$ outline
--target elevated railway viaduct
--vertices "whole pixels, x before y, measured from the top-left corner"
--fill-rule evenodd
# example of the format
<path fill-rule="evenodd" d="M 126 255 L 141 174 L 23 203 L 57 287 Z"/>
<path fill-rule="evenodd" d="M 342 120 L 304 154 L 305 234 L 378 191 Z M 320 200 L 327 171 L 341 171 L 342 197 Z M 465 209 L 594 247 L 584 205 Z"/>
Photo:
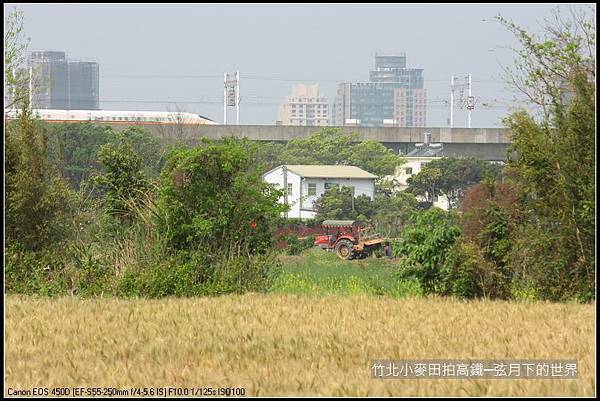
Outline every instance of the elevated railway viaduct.
<path fill-rule="evenodd" d="M 492 161 L 505 161 L 510 143 L 509 130 L 504 128 L 451 128 L 429 127 L 411 128 L 393 127 L 377 128 L 355 127 L 338 127 L 343 132 L 358 132 L 360 140 L 373 140 L 381 143 L 397 152 L 406 154 L 415 148 L 415 144 L 423 141 L 423 133 L 427 132 L 431 133 L 431 143 L 443 143 L 442 155 L 449 157 L 471 156 Z M 116 130 L 120 130 L 132 125 L 140 125 L 147 129 L 154 135 L 163 140 L 181 140 L 191 144 L 203 137 L 214 139 L 232 136 L 240 138 L 245 137 L 251 140 L 263 141 L 286 142 L 296 138 L 304 138 L 322 128 L 320 127 L 268 125 L 198 125 L 176 124 L 141 124 L 135 123 L 123 124 L 97 123 L 110 125 Z"/>

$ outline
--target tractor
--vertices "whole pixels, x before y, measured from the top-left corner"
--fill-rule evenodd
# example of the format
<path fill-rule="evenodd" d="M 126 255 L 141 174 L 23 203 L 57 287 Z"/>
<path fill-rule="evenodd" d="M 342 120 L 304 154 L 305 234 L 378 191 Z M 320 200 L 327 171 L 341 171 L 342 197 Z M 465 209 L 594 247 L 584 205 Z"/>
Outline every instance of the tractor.
<path fill-rule="evenodd" d="M 335 250 L 336 254 L 342 259 L 346 260 L 357 259 L 362 259 L 368 256 L 376 250 L 383 248 L 386 256 L 391 257 L 391 251 L 388 240 L 376 233 L 370 225 L 364 225 L 352 220 L 324 220 L 322 226 L 325 230 L 325 235 L 317 236 L 315 240 L 314 245 L 326 250 L 331 251 Z"/>

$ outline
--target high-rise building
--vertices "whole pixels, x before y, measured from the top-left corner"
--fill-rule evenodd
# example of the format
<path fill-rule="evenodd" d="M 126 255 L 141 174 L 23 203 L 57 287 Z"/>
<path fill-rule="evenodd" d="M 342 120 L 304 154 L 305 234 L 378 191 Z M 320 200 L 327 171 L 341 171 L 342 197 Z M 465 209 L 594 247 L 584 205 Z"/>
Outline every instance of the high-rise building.
<path fill-rule="evenodd" d="M 332 125 L 341 126 L 350 124 L 368 127 L 380 127 L 389 126 L 412 127 L 426 126 L 426 92 L 424 88 L 423 69 L 406 68 L 406 58 L 405 54 L 397 55 L 383 55 L 377 54 L 375 58 L 375 69 L 370 71 L 370 82 L 341 83 L 334 101 L 332 117 Z"/>
<path fill-rule="evenodd" d="M 99 110 L 99 67 L 98 63 L 92 62 L 69 62 L 69 91 L 70 109 L 79 110 Z"/>
<path fill-rule="evenodd" d="M 31 98 L 33 109 L 69 109 L 69 88 L 68 63 L 65 52 L 47 51 L 33 51 L 29 57 Z"/>
<path fill-rule="evenodd" d="M 49 51 L 33 51 L 29 57 L 30 77 L 32 91 L 31 95 L 32 107 L 36 109 L 62 109 L 85 110 L 99 110 L 99 63 L 91 62 L 69 61 L 66 56 L 65 52 Z"/>
<path fill-rule="evenodd" d="M 279 115 L 278 124 L 284 125 L 305 126 L 327 126 L 329 121 L 329 105 L 327 99 L 321 96 L 318 84 L 310 85 L 297 84 L 293 86 L 291 95 L 287 96 L 279 108 Z"/>

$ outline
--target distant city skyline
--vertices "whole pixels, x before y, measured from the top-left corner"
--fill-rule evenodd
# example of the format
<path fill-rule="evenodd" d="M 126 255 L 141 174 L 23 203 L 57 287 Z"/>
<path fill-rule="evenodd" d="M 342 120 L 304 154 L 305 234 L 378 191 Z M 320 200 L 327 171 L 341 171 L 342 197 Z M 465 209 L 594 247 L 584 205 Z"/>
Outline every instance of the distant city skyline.
<path fill-rule="evenodd" d="M 68 59 L 65 52 L 51 51 L 34 51 L 29 55 L 27 65 L 30 69 L 29 77 L 32 82 L 31 107 L 39 109 L 99 110 L 99 67 L 97 63 L 86 61 L 76 61 Z"/>
<path fill-rule="evenodd" d="M 427 93 L 427 126 L 447 126 L 450 77 L 472 74 L 476 107 L 472 116 L 472 127 L 499 127 L 513 104 L 510 99 L 515 95 L 502 81 L 502 66 L 511 65 L 514 55 L 506 48 L 518 45 L 513 35 L 493 19 L 498 13 L 533 32 L 538 32 L 544 18 L 552 18 L 551 10 L 560 4 L 481 4 L 477 5 L 415 4 L 404 5 L 380 4 L 221 4 L 149 4 L 145 5 L 89 4 L 5 4 L 5 15 L 14 5 L 25 14 L 25 35 L 32 39 L 28 51 L 43 50 L 65 51 L 72 59 L 93 59 L 100 64 L 100 108 L 114 110 L 173 110 L 177 108 L 206 116 L 218 122 L 222 121 L 223 73 L 239 70 L 241 99 L 240 116 L 241 124 L 274 124 L 278 115 L 278 107 L 295 84 L 319 84 L 321 95 L 332 101 L 341 82 L 368 82 L 376 53 L 407 53 L 409 68 L 423 68 Z M 455 110 L 455 127 L 466 126 L 466 110 Z"/>

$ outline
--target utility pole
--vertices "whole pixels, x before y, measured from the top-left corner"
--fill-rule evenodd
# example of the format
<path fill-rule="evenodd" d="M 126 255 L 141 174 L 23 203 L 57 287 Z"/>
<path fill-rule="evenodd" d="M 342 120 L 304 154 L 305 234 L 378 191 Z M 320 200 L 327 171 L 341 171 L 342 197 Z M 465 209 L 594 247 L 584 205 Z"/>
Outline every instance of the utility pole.
<path fill-rule="evenodd" d="M 283 164 L 283 177 L 284 185 L 283 183 L 284 189 L 284 205 L 286 205 L 285 217 L 287 220 L 288 216 L 288 212 L 287 208 L 288 204 L 288 194 L 287 175 L 287 166 Z"/>
<path fill-rule="evenodd" d="M 227 123 L 227 73 L 224 73 L 224 92 L 223 103 L 224 119 L 224 123 L 222 124 L 226 125 Z"/>
<path fill-rule="evenodd" d="M 453 119 L 454 99 L 454 76 L 451 76 L 451 83 L 450 102 L 450 128 L 453 128 Z"/>
<path fill-rule="evenodd" d="M 305 181 L 305 177 L 301 177 L 300 181 L 299 192 L 299 218 L 302 218 L 302 214 L 303 206 L 302 202 L 303 194 L 302 188 Z"/>
<path fill-rule="evenodd" d="M 224 116 L 224 124 L 227 124 L 227 107 L 236 107 L 236 124 L 239 125 L 239 120 L 240 116 L 239 113 L 240 95 L 239 91 L 240 83 L 240 78 L 239 70 L 232 74 L 224 73 Z"/>
<path fill-rule="evenodd" d="M 474 97 L 472 94 L 472 77 L 470 73 L 463 78 L 457 80 L 455 76 L 451 76 L 450 106 L 450 128 L 454 128 L 454 106 L 455 100 L 454 95 L 456 89 L 460 89 L 459 95 L 458 106 L 460 109 L 464 109 L 466 105 L 468 121 L 468 128 L 471 128 L 471 114 L 474 107 Z M 465 103 L 464 94 L 466 88 L 468 91 L 468 95 Z"/>
<path fill-rule="evenodd" d="M 471 74 L 468 74 L 468 98 L 467 102 L 468 118 L 468 128 L 471 128 L 471 113 L 474 107 L 474 99 L 472 95 L 472 79 Z"/>
<path fill-rule="evenodd" d="M 240 94 L 239 92 L 240 82 L 239 75 L 239 71 L 240 70 L 236 71 L 236 125 L 239 125 L 240 114 L 239 113 Z"/>

